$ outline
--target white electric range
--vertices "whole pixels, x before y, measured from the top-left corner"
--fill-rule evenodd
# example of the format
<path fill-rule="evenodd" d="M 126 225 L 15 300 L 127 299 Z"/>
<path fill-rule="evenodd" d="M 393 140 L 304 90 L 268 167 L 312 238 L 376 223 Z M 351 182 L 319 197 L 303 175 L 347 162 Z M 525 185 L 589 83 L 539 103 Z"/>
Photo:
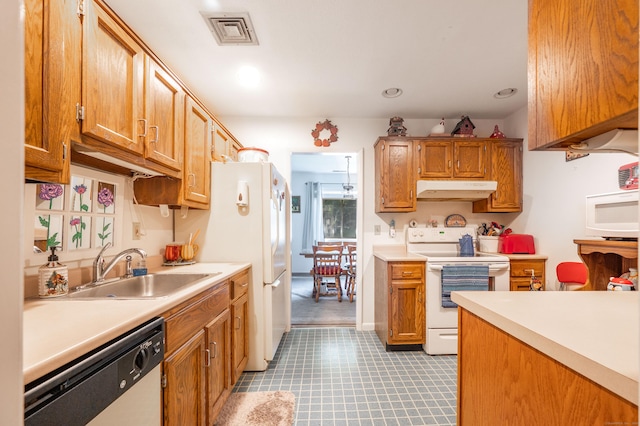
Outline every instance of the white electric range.
<path fill-rule="evenodd" d="M 447 294 L 443 303 L 443 270 L 447 277 L 447 284 L 455 283 L 455 272 L 465 269 L 465 273 L 480 273 L 479 281 L 483 280 L 483 270 L 488 276 L 486 291 L 509 291 L 510 287 L 509 271 L 510 267 L 509 258 L 499 254 L 474 252 L 474 256 L 461 256 L 459 240 L 466 234 L 472 235 L 475 248 L 477 226 L 457 227 L 422 227 L 418 226 L 407 230 L 407 251 L 425 257 L 426 261 L 426 307 L 426 342 L 423 349 L 430 355 L 457 354 L 458 335 L 457 330 L 457 305 L 448 301 Z M 464 284 L 469 277 L 460 277 L 459 284 L 464 288 Z M 451 268 L 459 266 L 472 266 L 481 268 Z M 481 286 L 476 288 L 485 289 Z"/>

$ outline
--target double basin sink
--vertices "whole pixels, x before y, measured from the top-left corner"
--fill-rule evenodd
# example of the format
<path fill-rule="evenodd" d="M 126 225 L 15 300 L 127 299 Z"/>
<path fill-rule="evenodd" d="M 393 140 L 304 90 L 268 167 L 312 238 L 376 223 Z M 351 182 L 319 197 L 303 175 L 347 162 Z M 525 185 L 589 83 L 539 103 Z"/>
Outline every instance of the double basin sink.
<path fill-rule="evenodd" d="M 121 278 L 113 280 L 97 285 L 89 285 L 78 290 L 70 291 L 68 295 L 59 299 L 76 299 L 80 300 L 93 299 L 151 299 L 167 297 L 176 292 L 220 274 L 220 272 L 213 273 L 178 273 L 152 274 L 127 278 Z"/>

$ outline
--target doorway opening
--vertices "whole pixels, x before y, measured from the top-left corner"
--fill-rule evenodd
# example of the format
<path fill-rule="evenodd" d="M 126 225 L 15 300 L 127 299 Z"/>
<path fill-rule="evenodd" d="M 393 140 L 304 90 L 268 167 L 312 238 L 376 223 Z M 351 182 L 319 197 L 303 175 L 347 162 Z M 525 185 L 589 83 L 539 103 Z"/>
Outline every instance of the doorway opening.
<path fill-rule="evenodd" d="M 351 303 L 346 289 L 347 277 L 347 255 L 343 257 L 345 273 L 341 278 L 342 294 L 340 303 L 335 293 L 320 297 L 317 303 L 314 296 L 313 267 L 313 253 L 312 246 L 324 242 L 348 244 L 357 244 L 358 193 L 359 153 L 291 153 L 291 191 L 292 197 L 291 240 L 292 266 L 291 323 L 292 327 L 339 326 L 356 326 L 356 316 L 358 300 L 357 289 Z"/>

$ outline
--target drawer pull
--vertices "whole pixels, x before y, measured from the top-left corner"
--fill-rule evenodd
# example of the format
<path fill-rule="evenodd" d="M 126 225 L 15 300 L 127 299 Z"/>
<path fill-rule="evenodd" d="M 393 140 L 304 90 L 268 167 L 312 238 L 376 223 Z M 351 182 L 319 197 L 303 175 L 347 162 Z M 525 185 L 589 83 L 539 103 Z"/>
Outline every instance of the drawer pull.
<path fill-rule="evenodd" d="M 413 272 L 411 271 L 403 271 L 402 274 L 402 276 L 413 276 Z"/>

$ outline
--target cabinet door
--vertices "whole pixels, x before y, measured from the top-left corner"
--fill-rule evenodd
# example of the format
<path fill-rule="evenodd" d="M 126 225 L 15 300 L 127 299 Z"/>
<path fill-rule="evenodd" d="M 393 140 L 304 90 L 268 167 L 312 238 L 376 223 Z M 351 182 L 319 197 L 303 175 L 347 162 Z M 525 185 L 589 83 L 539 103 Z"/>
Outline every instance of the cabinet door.
<path fill-rule="evenodd" d="M 30 179 L 64 184 L 69 182 L 70 144 L 72 139 L 79 140 L 79 126 L 75 119 L 75 105 L 80 102 L 81 23 L 76 13 L 77 2 L 69 0 L 52 1 L 48 0 L 28 0 L 24 2 L 25 12 L 24 30 L 25 36 L 25 178 Z"/>
<path fill-rule="evenodd" d="M 87 1 L 85 5 L 85 17 L 83 27 L 83 47 L 82 104 L 85 109 L 85 116 L 82 122 L 82 133 L 86 135 L 134 154 L 143 155 L 144 143 L 141 137 L 144 129 L 143 108 L 144 54 L 142 47 L 103 9 L 93 2 Z"/>
<path fill-rule="evenodd" d="M 232 385 L 235 384 L 244 370 L 248 360 L 249 347 L 248 336 L 248 321 L 249 317 L 248 304 L 248 295 L 247 293 L 233 302 L 231 306 L 232 316 Z"/>
<path fill-rule="evenodd" d="M 528 56 L 529 105 L 528 109 L 529 135 L 528 139 L 529 149 L 550 147 L 564 141 L 564 146 L 618 128 L 638 128 L 638 0 L 603 1 L 593 0 L 529 0 L 529 37 Z"/>
<path fill-rule="evenodd" d="M 243 147 L 236 141 L 232 139 L 231 142 L 230 150 L 229 151 L 229 155 L 232 161 L 238 161 L 238 155 L 239 149 Z"/>
<path fill-rule="evenodd" d="M 391 281 L 391 294 L 389 300 L 389 307 L 390 335 L 388 341 L 389 344 L 417 344 L 424 343 L 425 339 L 425 301 L 423 296 L 424 288 L 424 283 L 420 280 Z"/>
<path fill-rule="evenodd" d="M 207 397 L 207 424 L 213 425 L 219 413 L 231 390 L 230 351 L 230 311 L 227 309 L 206 326 L 207 336 L 207 344 L 209 360 L 208 364 L 207 375 L 208 390 Z"/>
<path fill-rule="evenodd" d="M 413 146 L 412 141 L 396 140 L 383 140 L 376 144 L 376 162 L 377 166 L 376 179 L 377 200 L 376 205 L 376 212 L 396 212 L 415 211 L 416 207 L 415 180 L 413 161 Z"/>
<path fill-rule="evenodd" d="M 206 390 L 205 375 L 205 333 L 202 329 L 182 346 L 166 358 L 163 365 L 163 369 L 166 384 L 163 391 L 164 426 L 205 425 Z"/>
<path fill-rule="evenodd" d="M 496 192 L 490 196 L 490 202 L 492 211 L 509 211 L 518 212 L 522 211 L 523 184 L 522 179 L 522 144 L 519 142 L 511 142 L 501 141 L 493 144 L 491 148 L 492 152 L 492 165 L 491 163 L 492 176 L 498 183 Z"/>
<path fill-rule="evenodd" d="M 484 179 L 486 175 L 486 157 L 487 143 L 483 141 L 453 141 L 453 178 L 466 179 Z"/>
<path fill-rule="evenodd" d="M 211 171 L 208 151 L 211 143 L 211 121 L 205 110 L 189 97 L 186 98 L 186 111 L 185 120 L 186 124 L 184 163 L 184 176 L 183 180 L 185 200 L 203 204 L 209 204 L 210 188 L 209 189 Z"/>
<path fill-rule="evenodd" d="M 452 175 L 452 147 L 450 141 L 421 141 L 417 143 L 418 153 L 418 174 L 421 179 L 435 179 L 450 178 Z"/>
<path fill-rule="evenodd" d="M 147 56 L 146 66 L 145 107 L 146 128 L 145 137 L 145 157 L 178 171 L 182 170 L 182 162 L 184 147 L 184 115 L 185 111 L 184 102 L 185 95 L 183 90 L 173 78 L 153 60 Z"/>
<path fill-rule="evenodd" d="M 213 129 L 212 133 L 211 156 L 211 161 L 224 162 L 229 155 L 230 137 L 218 123 L 214 121 Z"/>

